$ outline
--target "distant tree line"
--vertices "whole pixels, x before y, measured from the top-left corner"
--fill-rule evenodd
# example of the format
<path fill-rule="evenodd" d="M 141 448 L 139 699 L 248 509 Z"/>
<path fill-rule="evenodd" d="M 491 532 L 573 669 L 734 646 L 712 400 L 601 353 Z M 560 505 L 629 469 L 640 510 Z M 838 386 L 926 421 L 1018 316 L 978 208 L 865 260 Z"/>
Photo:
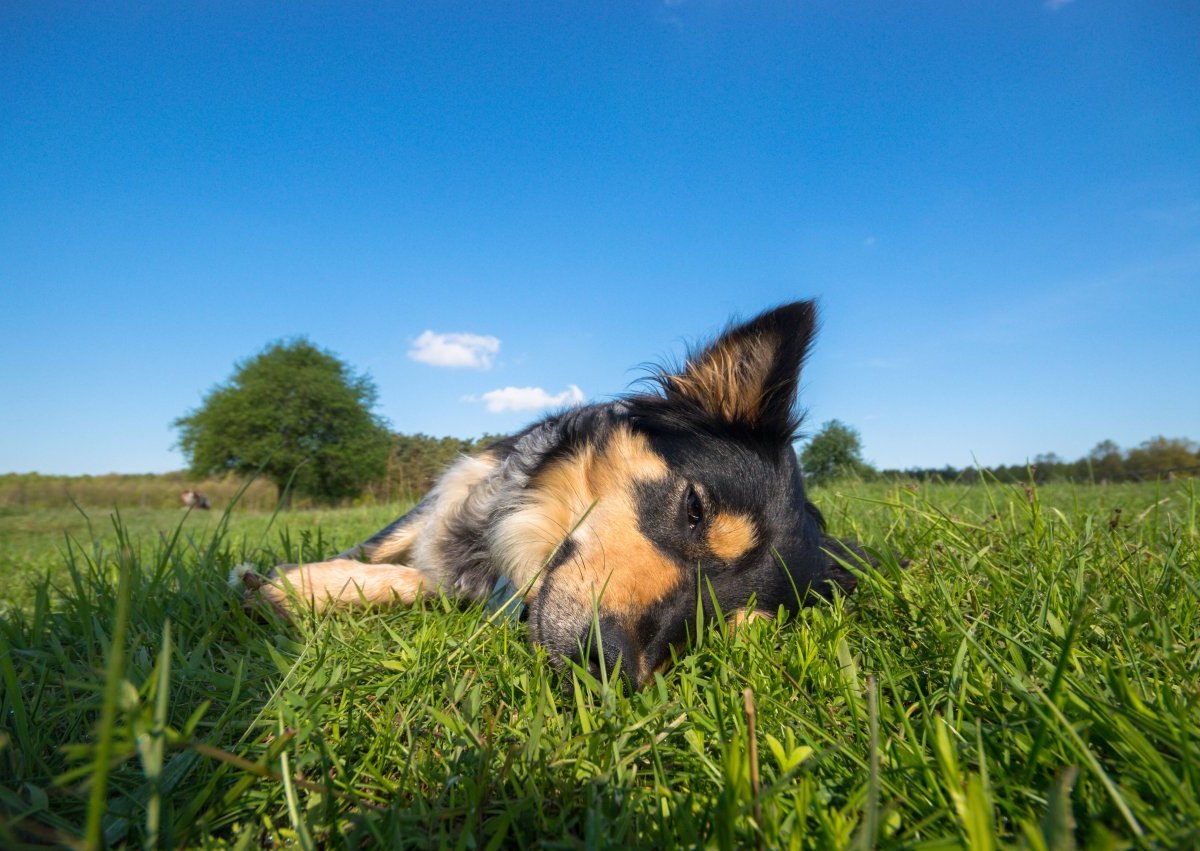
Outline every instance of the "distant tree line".
<path fill-rule="evenodd" d="M 1007 482 L 1050 481 L 1111 482 L 1200 475 L 1200 444 L 1185 438 L 1155 437 L 1125 451 L 1111 440 L 1102 441 L 1084 457 L 1070 462 L 1052 453 L 1040 454 L 1027 464 L 1014 464 L 985 468 L 948 466 L 939 468 L 877 469 L 862 459 L 861 438 L 857 430 L 835 419 L 823 425 L 799 454 L 808 480 L 819 483 L 850 477 L 863 480 L 892 479 L 976 483 L 982 478 Z M 416 500 L 431 489 L 442 472 L 461 455 L 476 453 L 499 438 L 495 434 L 473 439 L 422 435 L 393 434 L 385 478 L 368 486 L 368 493 L 377 501 Z"/>
<path fill-rule="evenodd" d="M 810 481 L 818 484 L 843 478 L 874 479 L 912 479 L 926 481 L 974 483 L 984 479 L 1004 482 L 1051 481 L 1100 482 L 1132 481 L 1181 476 L 1200 476 L 1200 444 L 1186 438 L 1154 437 L 1130 449 L 1123 449 L 1112 440 L 1101 441 L 1085 456 L 1071 462 L 1053 453 L 1040 454 L 1028 463 L 981 468 L 977 467 L 956 468 L 950 465 L 938 468 L 877 469 L 862 459 L 861 436 L 857 430 L 837 420 L 825 422 L 807 442 L 799 454 L 800 463 Z"/>
<path fill-rule="evenodd" d="M 959 469 L 954 467 L 893 469 L 879 471 L 881 476 L 925 480 L 958 481 L 968 483 L 979 481 L 981 477 L 1007 482 L 1030 481 L 1045 482 L 1049 481 L 1104 482 L 1148 480 L 1180 476 L 1200 476 L 1200 445 L 1189 439 L 1157 436 L 1129 449 L 1123 449 L 1111 440 L 1100 441 L 1085 457 L 1068 461 L 1053 453 L 1038 454 L 1028 463 L 982 468 L 970 467 Z"/>
<path fill-rule="evenodd" d="M 863 480 L 916 480 L 971 484 L 983 478 L 1005 482 L 1066 481 L 1102 483 L 1200 475 L 1200 453 L 1195 442 L 1180 438 L 1154 438 L 1125 451 L 1111 441 L 1103 441 L 1083 458 L 1069 462 L 1051 454 L 1039 455 L 1030 462 L 984 469 L 947 467 L 878 470 L 861 459 L 861 442 L 855 429 L 835 421 L 836 428 L 827 431 L 826 440 L 810 440 L 800 457 L 809 480 L 816 484 L 847 478 Z M 208 479 L 181 471 L 161 474 L 115 474 L 100 476 L 50 476 L 36 474 L 0 474 L 0 510 L 9 507 L 67 508 L 74 504 L 102 508 L 137 506 L 148 508 L 178 508 L 180 491 L 191 488 L 201 490 L 219 511 L 225 509 L 239 492 L 238 507 L 255 511 L 269 510 L 277 504 L 278 491 L 268 478 L 260 475 L 243 491 L 247 478 L 235 473 Z M 468 439 L 411 434 L 390 434 L 386 463 L 359 493 L 336 503 L 413 503 L 433 487 L 441 473 L 460 456 L 480 451 L 496 438 Z M 297 508 L 331 504 L 329 498 L 301 497 L 292 502 Z"/>

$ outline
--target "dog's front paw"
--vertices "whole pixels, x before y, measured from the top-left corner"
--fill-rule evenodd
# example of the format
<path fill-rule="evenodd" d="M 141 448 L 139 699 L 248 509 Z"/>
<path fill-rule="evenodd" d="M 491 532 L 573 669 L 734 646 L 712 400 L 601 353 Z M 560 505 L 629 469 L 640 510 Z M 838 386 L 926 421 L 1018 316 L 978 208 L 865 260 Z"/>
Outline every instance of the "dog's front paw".
<path fill-rule="evenodd" d="M 248 561 L 233 567 L 228 577 L 228 583 L 231 588 L 244 592 L 256 590 L 267 582 L 266 578 L 256 571 L 256 567 Z"/>
<path fill-rule="evenodd" d="M 266 601 L 282 617 L 287 618 L 291 615 L 286 592 L 268 577 L 259 573 L 254 565 L 247 562 L 235 566 L 231 571 L 228 578 L 229 586 L 242 594 L 243 604 L 249 606 Z"/>

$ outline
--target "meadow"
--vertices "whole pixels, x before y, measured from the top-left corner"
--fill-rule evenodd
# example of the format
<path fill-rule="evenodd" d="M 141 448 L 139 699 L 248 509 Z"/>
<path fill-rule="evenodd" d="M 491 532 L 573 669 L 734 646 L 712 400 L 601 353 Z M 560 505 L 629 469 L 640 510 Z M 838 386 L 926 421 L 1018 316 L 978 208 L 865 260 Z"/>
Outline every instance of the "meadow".
<path fill-rule="evenodd" d="M 233 564 L 321 557 L 357 541 L 396 515 L 397 505 L 314 511 L 204 513 L 140 507 L 111 511 L 9 506 L 0 511 L 0 684 L 0 845 L 13 848 L 59 843 L 79 847 L 513 847 L 1064 848 L 1194 847 L 1200 844 L 1200 493 L 1194 480 L 1119 485 L 922 485 L 842 483 L 814 492 L 834 534 L 856 537 L 881 555 L 853 597 L 731 630 L 713 624 L 699 631 L 695 648 L 650 687 L 632 695 L 579 669 L 563 679 L 526 643 L 524 626 L 501 615 L 436 599 L 411 609 L 307 618 L 289 626 L 244 610 L 223 580 Z"/>

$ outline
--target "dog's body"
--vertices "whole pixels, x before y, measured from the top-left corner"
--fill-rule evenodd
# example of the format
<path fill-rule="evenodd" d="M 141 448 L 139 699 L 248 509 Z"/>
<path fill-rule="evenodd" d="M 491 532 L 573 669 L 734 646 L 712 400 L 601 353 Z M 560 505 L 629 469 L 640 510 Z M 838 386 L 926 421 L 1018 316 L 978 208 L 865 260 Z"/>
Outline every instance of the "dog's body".
<path fill-rule="evenodd" d="M 211 510 L 211 505 L 209 499 L 201 492 L 189 489 L 181 492 L 180 497 L 181 508 L 190 509 Z"/>
<path fill-rule="evenodd" d="M 237 578 L 286 616 L 298 597 L 316 606 L 406 603 L 436 592 L 468 600 L 486 600 L 507 580 L 525 601 L 531 641 L 545 646 L 554 665 L 569 659 L 620 670 L 637 686 L 646 683 L 686 642 L 699 606 L 709 618 L 719 611 L 730 619 L 800 607 L 816 594 L 829 596 L 831 583 L 852 591 L 855 578 L 838 564 L 858 552 L 824 534 L 822 516 L 807 499 L 792 443 L 798 422 L 793 412 L 799 373 L 815 326 L 813 303 L 799 302 L 770 311 L 730 330 L 688 359 L 682 370 L 657 375 L 660 391 L 572 409 L 546 418 L 453 465 L 418 506 L 364 543 L 327 562 L 282 568 L 281 581 L 267 581 L 251 573 Z"/>

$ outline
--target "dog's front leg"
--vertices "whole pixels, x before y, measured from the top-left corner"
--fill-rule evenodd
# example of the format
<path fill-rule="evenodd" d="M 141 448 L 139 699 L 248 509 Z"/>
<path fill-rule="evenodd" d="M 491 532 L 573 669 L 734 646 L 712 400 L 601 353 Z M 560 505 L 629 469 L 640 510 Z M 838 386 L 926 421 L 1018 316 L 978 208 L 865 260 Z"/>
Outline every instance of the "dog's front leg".
<path fill-rule="evenodd" d="M 243 589 L 248 599 L 261 599 L 267 602 L 283 617 L 291 618 L 298 605 L 310 605 L 317 613 L 332 608 L 349 608 L 375 605 L 412 604 L 420 596 L 436 593 L 438 587 L 430 584 L 428 576 L 411 567 L 393 564 L 369 564 L 346 558 L 338 558 L 323 562 L 298 565 L 280 565 L 268 578 L 258 574 L 250 565 L 240 565 L 231 573 L 230 584 Z"/>

